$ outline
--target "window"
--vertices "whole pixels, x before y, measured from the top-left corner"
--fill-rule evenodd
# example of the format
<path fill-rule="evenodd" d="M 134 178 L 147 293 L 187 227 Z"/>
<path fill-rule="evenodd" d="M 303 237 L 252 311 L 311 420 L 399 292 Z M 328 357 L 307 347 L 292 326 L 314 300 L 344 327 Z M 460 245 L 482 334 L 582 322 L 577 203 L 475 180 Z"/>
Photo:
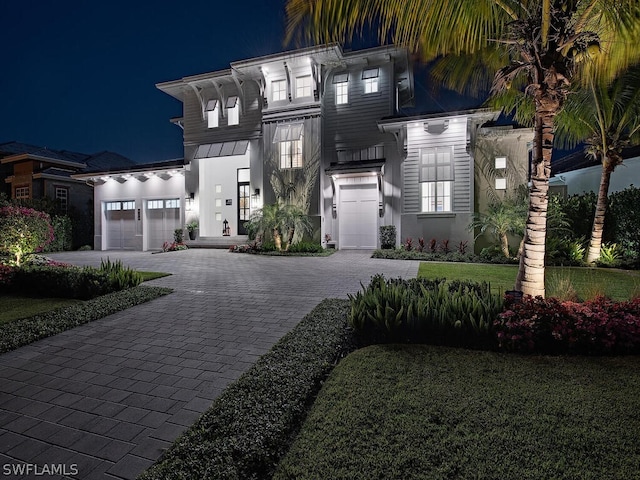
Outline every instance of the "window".
<path fill-rule="evenodd" d="M 135 208 L 135 202 L 133 201 L 125 201 L 123 202 L 122 203 L 122 210 L 134 210 Z"/>
<path fill-rule="evenodd" d="M 378 67 L 373 69 L 368 69 L 363 71 L 362 78 L 364 82 L 364 94 L 374 93 L 378 92 L 378 83 L 379 71 Z"/>
<path fill-rule="evenodd" d="M 217 128 L 219 124 L 219 119 L 218 100 L 210 100 L 207 104 L 207 118 L 208 128 Z"/>
<path fill-rule="evenodd" d="M 286 100 L 287 96 L 286 87 L 286 80 L 278 80 L 272 82 L 272 101 L 281 101 Z"/>
<path fill-rule="evenodd" d="M 147 203 L 147 208 L 150 209 L 163 209 L 164 205 L 162 204 L 164 203 L 163 200 L 149 200 Z"/>
<path fill-rule="evenodd" d="M 107 202 L 105 205 L 105 210 L 108 211 L 121 210 L 122 208 L 122 202 Z"/>
<path fill-rule="evenodd" d="M 273 142 L 278 144 L 279 163 L 281 169 L 299 168 L 303 167 L 303 156 L 302 152 L 303 138 L 303 123 L 297 123 L 295 124 L 283 124 L 277 125 Z"/>
<path fill-rule="evenodd" d="M 339 105 L 348 103 L 348 74 L 335 74 L 333 80 L 334 85 L 335 83 L 336 104 Z"/>
<path fill-rule="evenodd" d="M 496 178 L 495 181 L 495 189 L 498 190 L 506 190 L 507 186 L 506 178 Z"/>
<path fill-rule="evenodd" d="M 296 78 L 296 98 L 307 97 L 311 97 L 312 93 L 312 88 L 311 75 L 301 76 Z"/>
<path fill-rule="evenodd" d="M 168 208 L 179 208 L 179 199 L 167 199 L 165 202 L 165 207 Z"/>
<path fill-rule="evenodd" d="M 495 160 L 495 169 L 506 169 L 507 165 L 506 166 L 507 158 L 505 157 L 496 157 Z"/>
<path fill-rule="evenodd" d="M 69 192 L 68 188 L 64 187 L 55 187 L 55 198 L 60 210 L 63 212 L 67 212 L 68 208 L 68 202 Z"/>
<path fill-rule="evenodd" d="M 29 199 L 30 197 L 30 187 L 26 186 L 22 186 L 24 187 L 16 187 L 15 189 L 14 198 L 17 199 Z"/>
<path fill-rule="evenodd" d="M 239 107 L 238 96 L 229 96 L 226 103 L 227 115 L 227 125 L 239 125 Z"/>
<path fill-rule="evenodd" d="M 453 147 L 436 147 L 438 148 L 422 149 L 421 151 L 419 173 L 419 180 L 421 184 L 421 210 L 424 212 L 447 212 L 452 211 L 452 189 L 454 177 L 453 158 Z"/>

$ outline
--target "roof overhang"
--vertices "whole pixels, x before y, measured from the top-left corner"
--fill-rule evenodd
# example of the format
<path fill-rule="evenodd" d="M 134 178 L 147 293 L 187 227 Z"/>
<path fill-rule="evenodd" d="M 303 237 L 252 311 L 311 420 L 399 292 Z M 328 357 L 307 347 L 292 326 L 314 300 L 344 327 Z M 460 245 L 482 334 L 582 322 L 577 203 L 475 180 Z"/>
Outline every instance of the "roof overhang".
<path fill-rule="evenodd" d="M 110 180 L 115 180 L 122 183 L 130 179 L 136 179 L 143 182 L 156 176 L 162 179 L 167 180 L 175 176 L 184 176 L 185 165 L 169 165 L 167 166 L 144 166 L 114 171 L 91 172 L 71 175 L 71 178 L 97 184 L 102 184 Z"/>
<path fill-rule="evenodd" d="M 377 160 L 375 161 L 368 161 L 338 163 L 332 164 L 327 168 L 325 169 L 325 173 L 330 176 L 337 176 L 360 175 L 366 173 L 374 174 L 375 175 L 382 174 L 384 171 L 385 160 Z"/>
<path fill-rule="evenodd" d="M 396 131 L 410 124 L 423 124 L 432 121 L 439 121 L 459 119 L 469 119 L 481 125 L 490 121 L 496 120 L 502 112 L 489 109 L 473 109 L 467 110 L 419 115 L 403 117 L 392 117 L 378 121 L 378 127 L 381 132 L 391 132 Z"/>

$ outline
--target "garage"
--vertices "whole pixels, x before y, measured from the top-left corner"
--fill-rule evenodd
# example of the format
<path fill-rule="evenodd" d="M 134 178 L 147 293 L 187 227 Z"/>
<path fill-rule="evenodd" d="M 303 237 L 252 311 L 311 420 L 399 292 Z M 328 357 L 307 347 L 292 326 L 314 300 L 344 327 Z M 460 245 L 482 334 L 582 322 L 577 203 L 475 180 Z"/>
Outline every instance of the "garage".
<path fill-rule="evenodd" d="M 338 215 L 339 225 L 339 249 L 377 249 L 378 199 L 378 190 L 376 184 L 359 184 L 357 185 L 341 185 L 340 192 Z"/>
<path fill-rule="evenodd" d="M 135 249 L 135 201 L 112 201 L 105 204 L 106 249 L 110 250 Z"/>
<path fill-rule="evenodd" d="M 153 250 L 156 249 L 161 249 L 165 242 L 172 242 L 174 239 L 174 230 L 181 227 L 180 208 L 180 200 L 176 198 L 170 199 L 147 200 L 146 208 L 147 230 L 147 249 Z"/>

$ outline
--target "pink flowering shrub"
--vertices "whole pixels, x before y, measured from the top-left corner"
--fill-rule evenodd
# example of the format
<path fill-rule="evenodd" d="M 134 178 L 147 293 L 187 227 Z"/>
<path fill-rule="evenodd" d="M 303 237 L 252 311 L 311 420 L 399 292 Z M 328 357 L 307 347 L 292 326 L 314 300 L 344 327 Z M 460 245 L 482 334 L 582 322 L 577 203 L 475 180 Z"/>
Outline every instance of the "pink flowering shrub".
<path fill-rule="evenodd" d="M 39 252 L 54 239 L 54 231 L 49 214 L 29 208 L 10 205 L 0 208 L 0 252 L 7 254 L 10 258 L 9 262 L 19 267 L 25 255 Z"/>
<path fill-rule="evenodd" d="M 511 351 L 526 352 L 601 354 L 640 353 L 640 298 L 623 302 L 617 302 L 601 297 L 582 303 L 567 301 L 561 301 L 555 298 L 526 297 L 520 302 L 507 302 L 505 308 L 494 323 L 494 329 L 500 348 Z"/>

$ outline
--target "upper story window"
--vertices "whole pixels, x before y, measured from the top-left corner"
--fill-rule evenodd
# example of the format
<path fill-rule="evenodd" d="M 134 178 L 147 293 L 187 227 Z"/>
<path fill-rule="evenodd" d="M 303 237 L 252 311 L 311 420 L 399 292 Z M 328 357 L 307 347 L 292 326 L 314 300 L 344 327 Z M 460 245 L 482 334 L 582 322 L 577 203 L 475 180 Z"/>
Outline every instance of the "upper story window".
<path fill-rule="evenodd" d="M 284 80 L 277 80 L 272 82 L 272 101 L 281 101 L 286 100 L 287 96 L 286 81 Z"/>
<path fill-rule="evenodd" d="M 312 84 L 310 74 L 305 76 L 301 76 L 296 78 L 296 98 L 311 97 L 312 93 Z"/>
<path fill-rule="evenodd" d="M 69 189 L 66 187 L 55 187 L 55 198 L 59 208 L 63 212 L 67 212 L 68 208 L 69 193 Z"/>
<path fill-rule="evenodd" d="M 227 117 L 227 125 L 239 125 L 239 107 L 238 96 L 229 96 L 226 103 Z"/>
<path fill-rule="evenodd" d="M 501 157 L 495 157 L 495 169 L 506 169 L 507 165 L 507 158 L 503 156 Z"/>
<path fill-rule="evenodd" d="M 344 104 L 348 104 L 348 73 L 338 74 L 334 75 L 333 80 L 335 87 L 336 103 L 337 105 Z"/>
<path fill-rule="evenodd" d="M 438 147 L 434 148 L 421 149 L 420 154 L 419 177 L 419 181 L 421 185 L 421 210 L 424 212 L 448 212 L 452 211 L 452 196 L 454 175 L 453 152 L 453 147 Z"/>
<path fill-rule="evenodd" d="M 208 128 L 217 128 L 219 124 L 219 115 L 218 100 L 210 100 L 207 104 L 207 110 L 206 108 L 207 118 L 207 122 Z"/>
<path fill-rule="evenodd" d="M 17 199 L 29 199 L 30 197 L 30 187 L 28 186 L 23 186 L 21 187 L 16 187 L 14 193 L 14 198 Z"/>
<path fill-rule="evenodd" d="M 374 93 L 378 92 L 378 88 L 379 68 L 368 69 L 363 71 L 362 77 L 364 84 L 364 94 Z"/>
<path fill-rule="evenodd" d="M 277 125 L 274 137 L 274 141 L 278 146 L 279 164 L 281 169 L 303 168 L 303 123 L 297 123 L 295 124 L 283 124 Z"/>

